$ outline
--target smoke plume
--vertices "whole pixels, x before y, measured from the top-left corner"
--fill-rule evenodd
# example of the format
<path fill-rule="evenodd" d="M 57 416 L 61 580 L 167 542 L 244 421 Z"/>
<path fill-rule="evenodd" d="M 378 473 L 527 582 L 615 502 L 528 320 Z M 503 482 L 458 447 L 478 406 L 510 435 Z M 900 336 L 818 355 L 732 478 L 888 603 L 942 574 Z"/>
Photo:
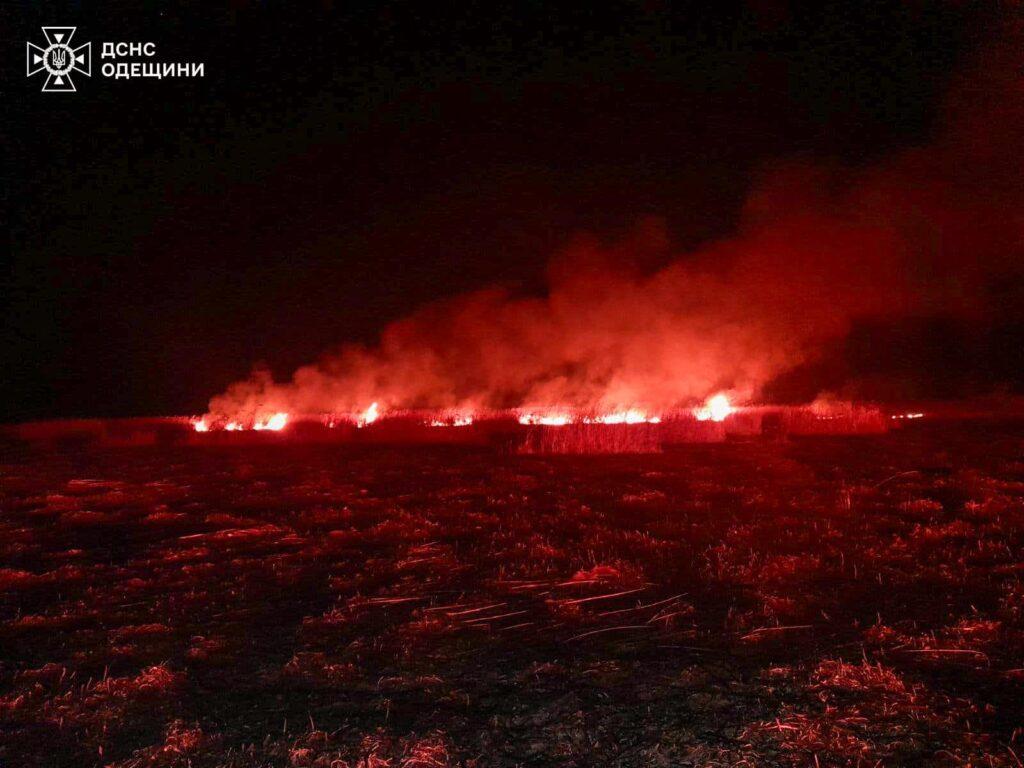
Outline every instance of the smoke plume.
<path fill-rule="evenodd" d="M 221 418 L 243 418 L 274 411 L 301 413 L 360 411 L 375 401 L 383 408 L 565 406 L 608 411 L 631 406 L 655 410 L 691 404 L 723 389 L 750 400 L 763 397 L 767 383 L 815 360 L 858 322 L 897 323 L 904 319 L 942 315 L 987 329 L 1007 302 L 994 302 L 997 287 L 1020 277 L 1024 223 L 1021 146 L 1024 129 L 1019 28 L 1014 28 L 977 58 L 969 72 L 955 82 L 939 118 L 935 137 L 928 146 L 906 150 L 864 168 L 787 159 L 764 168 L 753 182 L 735 235 L 688 252 L 677 252 L 657 222 L 642 222 L 633 235 L 613 244 L 581 234 L 551 260 L 544 297 L 522 297 L 496 287 L 430 305 L 385 328 L 376 346 L 347 345 L 296 371 L 289 382 L 276 383 L 265 370 L 211 400 L 211 414 Z"/>

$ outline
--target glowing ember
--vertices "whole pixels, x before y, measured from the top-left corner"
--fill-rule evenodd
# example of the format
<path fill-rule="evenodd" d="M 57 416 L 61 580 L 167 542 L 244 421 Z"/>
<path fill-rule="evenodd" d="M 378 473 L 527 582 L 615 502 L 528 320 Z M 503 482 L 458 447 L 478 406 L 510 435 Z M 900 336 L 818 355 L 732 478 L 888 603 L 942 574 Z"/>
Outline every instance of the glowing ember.
<path fill-rule="evenodd" d="M 657 416 L 648 416 L 645 412 L 635 409 L 629 409 L 629 410 L 612 413 L 590 418 L 585 418 L 583 423 L 618 424 L 638 424 L 643 423 L 656 424 L 660 423 L 661 418 Z"/>
<path fill-rule="evenodd" d="M 909 413 L 893 415 L 890 418 L 894 420 L 908 420 L 919 419 L 924 417 L 924 413 L 918 412 L 912 412 L 914 413 Z"/>
<path fill-rule="evenodd" d="M 717 394 L 710 398 L 703 407 L 695 410 L 694 415 L 698 421 L 707 421 L 722 422 L 735 410 L 730 404 L 728 398 L 723 394 Z"/>
<path fill-rule="evenodd" d="M 361 428 L 378 420 L 380 416 L 378 404 L 377 402 L 373 402 L 356 420 L 356 426 Z"/>
<path fill-rule="evenodd" d="M 257 431 L 269 430 L 272 431 L 280 431 L 285 427 L 288 421 L 288 414 L 279 412 L 274 414 L 264 421 L 255 421 L 252 428 Z"/>
<path fill-rule="evenodd" d="M 565 414 L 522 413 L 518 415 L 518 422 L 523 425 L 563 426 L 569 424 L 572 420 L 570 416 Z"/>

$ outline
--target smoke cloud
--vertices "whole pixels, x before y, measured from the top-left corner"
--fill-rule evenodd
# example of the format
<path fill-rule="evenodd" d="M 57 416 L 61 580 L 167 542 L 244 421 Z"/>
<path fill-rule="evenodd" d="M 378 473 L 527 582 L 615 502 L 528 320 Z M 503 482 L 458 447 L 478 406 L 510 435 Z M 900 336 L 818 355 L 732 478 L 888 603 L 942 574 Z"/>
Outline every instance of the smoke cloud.
<path fill-rule="evenodd" d="M 735 235 L 688 252 L 675 251 L 664 228 L 654 221 L 642 221 L 632 235 L 613 244 L 581 234 L 551 260 L 544 297 L 521 297 L 499 287 L 432 304 L 385 328 L 376 347 L 347 345 L 296 371 L 289 382 L 276 382 L 262 370 L 211 400 L 211 414 L 220 418 L 247 418 L 273 411 L 300 413 L 360 411 L 375 401 L 383 408 L 557 406 L 602 410 L 636 407 L 656 410 L 694 404 L 716 391 L 730 390 L 740 399 L 762 399 L 768 383 L 814 361 L 861 322 L 888 323 L 940 315 L 988 329 L 1014 302 L 993 300 L 998 288 L 1019 280 L 1024 253 L 1024 191 L 1021 156 L 1024 116 L 1019 25 L 982 53 L 948 95 L 933 142 L 864 167 L 786 159 L 764 168 L 753 182 Z"/>

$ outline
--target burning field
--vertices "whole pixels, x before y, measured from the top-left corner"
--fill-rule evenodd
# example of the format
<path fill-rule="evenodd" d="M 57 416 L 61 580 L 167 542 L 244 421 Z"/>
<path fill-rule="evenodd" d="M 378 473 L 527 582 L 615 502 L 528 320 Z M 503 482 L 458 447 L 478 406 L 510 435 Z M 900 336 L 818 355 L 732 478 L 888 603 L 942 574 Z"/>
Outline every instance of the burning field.
<path fill-rule="evenodd" d="M 1024 653 L 1024 429 L 1012 422 L 916 420 L 885 434 L 743 438 L 663 447 L 660 453 L 572 456 L 516 452 L 501 444 L 397 445 L 284 440 L 287 430 L 242 442 L 156 440 L 150 446 L 6 442 L 2 456 L 0 763 L 13 766 L 316 766 L 322 768 L 551 765 L 834 766 L 1020 766 Z"/>
<path fill-rule="evenodd" d="M 1024 768 L 1024 18 L 1021 3 L 624 3 L 475 3 L 402 10 L 402 3 L 232 3 L 74 5 L 62 23 L 82 24 L 81 79 L 64 104 L 21 88 L 26 136 L 11 143 L 11 269 L 4 271 L 0 436 L 0 768 L 408 768 L 550 766 Z M 29 16 L 7 39 L 43 33 L 61 62 L 75 26 L 55 27 L 40 4 L 18 3 Z"/>

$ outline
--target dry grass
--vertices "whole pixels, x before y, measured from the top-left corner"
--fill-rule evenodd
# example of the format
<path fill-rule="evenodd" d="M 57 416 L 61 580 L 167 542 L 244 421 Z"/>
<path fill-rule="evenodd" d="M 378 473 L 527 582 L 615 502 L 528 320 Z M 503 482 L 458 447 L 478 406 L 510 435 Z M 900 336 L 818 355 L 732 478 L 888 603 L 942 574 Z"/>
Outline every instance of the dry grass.
<path fill-rule="evenodd" d="M 1024 670 L 1024 435 L 1015 428 L 977 433 L 965 428 L 804 442 L 705 444 L 657 454 L 567 457 L 419 447 L 415 450 L 289 445 L 36 452 L 9 447 L 0 461 L 0 764 L 18 766 L 407 768 L 534 765 L 709 766 L 1019 766 Z"/>

